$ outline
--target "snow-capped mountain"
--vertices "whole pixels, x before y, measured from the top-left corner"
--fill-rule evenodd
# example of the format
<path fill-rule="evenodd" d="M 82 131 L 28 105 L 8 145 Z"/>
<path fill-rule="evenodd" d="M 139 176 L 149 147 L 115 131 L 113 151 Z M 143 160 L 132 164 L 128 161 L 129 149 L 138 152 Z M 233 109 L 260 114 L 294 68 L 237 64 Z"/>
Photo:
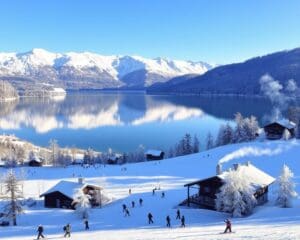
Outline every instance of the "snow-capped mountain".
<path fill-rule="evenodd" d="M 158 82 L 165 82 L 174 77 L 189 74 L 202 74 L 213 67 L 212 65 L 202 62 L 181 61 L 177 60 L 170 60 L 162 58 L 149 59 L 138 56 L 105 56 L 88 52 L 78 53 L 74 52 L 64 53 L 55 53 L 49 52 L 43 49 L 33 49 L 32 51 L 21 53 L 0 53 L 0 77 L 12 81 L 18 88 L 26 83 L 49 83 L 58 85 L 69 89 L 88 88 L 105 88 L 128 87 L 146 87 Z"/>

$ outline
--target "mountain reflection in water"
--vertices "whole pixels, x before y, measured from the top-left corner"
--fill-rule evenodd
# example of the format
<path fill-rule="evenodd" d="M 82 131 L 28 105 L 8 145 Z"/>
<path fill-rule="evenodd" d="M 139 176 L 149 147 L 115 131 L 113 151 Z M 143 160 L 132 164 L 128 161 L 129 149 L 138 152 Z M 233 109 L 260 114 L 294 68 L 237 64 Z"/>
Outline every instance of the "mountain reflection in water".
<path fill-rule="evenodd" d="M 236 112 L 240 112 L 244 115 L 248 116 L 252 114 L 258 117 L 260 123 L 265 114 L 270 111 L 270 103 L 264 99 L 254 98 L 219 97 L 189 96 L 168 96 L 146 95 L 141 92 L 130 92 L 125 93 L 88 91 L 89 92 L 70 92 L 65 99 L 49 99 L 23 98 L 18 102 L 0 103 L 0 133 L 14 134 L 36 144 L 46 146 L 50 139 L 57 139 L 60 146 L 74 146 L 82 148 L 91 147 L 98 150 L 105 150 L 109 148 L 119 151 L 132 151 L 142 144 L 147 148 L 158 148 L 167 149 L 179 140 L 182 135 L 186 133 L 197 134 L 203 147 L 208 130 L 215 134 L 220 124 L 232 121 Z"/>

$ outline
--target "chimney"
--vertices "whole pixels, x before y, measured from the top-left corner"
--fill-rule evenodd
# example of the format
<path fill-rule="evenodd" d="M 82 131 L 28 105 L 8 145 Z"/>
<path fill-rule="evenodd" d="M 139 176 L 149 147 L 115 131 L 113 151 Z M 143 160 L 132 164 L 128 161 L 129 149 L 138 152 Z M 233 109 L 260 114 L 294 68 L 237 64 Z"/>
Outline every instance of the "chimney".
<path fill-rule="evenodd" d="M 238 170 L 239 166 L 241 165 L 237 163 L 238 164 L 233 164 L 233 166 L 235 171 Z"/>
<path fill-rule="evenodd" d="M 216 174 L 218 175 L 222 174 L 222 165 L 219 163 L 218 162 L 216 169 Z"/>
<path fill-rule="evenodd" d="M 78 179 L 78 183 L 81 184 L 85 183 L 84 182 L 84 178 L 83 177 L 79 177 Z"/>

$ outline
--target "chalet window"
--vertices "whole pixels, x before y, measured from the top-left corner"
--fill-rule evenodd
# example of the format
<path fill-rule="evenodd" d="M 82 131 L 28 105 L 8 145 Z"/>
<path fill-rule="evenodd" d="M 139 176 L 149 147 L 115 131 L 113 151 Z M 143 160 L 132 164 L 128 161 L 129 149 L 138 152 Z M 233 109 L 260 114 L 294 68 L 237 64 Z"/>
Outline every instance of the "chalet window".
<path fill-rule="evenodd" d="M 205 193 L 210 193 L 210 191 L 211 191 L 209 187 L 205 186 L 204 189 L 203 189 Z"/>

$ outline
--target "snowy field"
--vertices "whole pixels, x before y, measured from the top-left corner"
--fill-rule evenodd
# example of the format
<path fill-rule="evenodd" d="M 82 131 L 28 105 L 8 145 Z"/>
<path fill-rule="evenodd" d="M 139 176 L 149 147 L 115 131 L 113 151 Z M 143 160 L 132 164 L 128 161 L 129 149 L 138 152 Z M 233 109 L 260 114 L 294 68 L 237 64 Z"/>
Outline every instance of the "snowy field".
<path fill-rule="evenodd" d="M 69 222 L 72 226 L 72 239 L 87 239 L 91 240 L 102 239 L 106 240 L 121 239 L 128 240 L 149 239 L 181 239 L 185 240 L 200 239 L 258 239 L 281 240 L 300 239 L 300 200 L 295 200 L 293 208 L 284 209 L 274 206 L 274 198 L 275 184 L 270 189 L 269 196 L 270 200 L 266 205 L 258 207 L 250 217 L 232 219 L 234 234 L 220 234 L 224 229 L 224 221 L 229 215 L 208 210 L 180 207 L 181 213 L 186 217 L 186 228 L 180 228 L 180 222 L 175 220 L 176 212 L 179 203 L 186 199 L 187 192 L 183 185 L 191 181 L 215 175 L 217 163 L 221 160 L 224 169 L 231 167 L 233 163 L 250 161 L 254 165 L 274 177 L 278 176 L 284 163 L 288 165 L 295 175 L 294 180 L 297 184 L 297 192 L 300 193 L 299 181 L 300 173 L 300 141 L 292 141 L 280 141 L 237 144 L 218 148 L 192 155 L 155 162 L 151 162 L 113 166 L 84 168 L 77 166 L 73 166 L 66 168 L 23 168 L 27 174 L 27 178 L 24 189 L 26 197 L 31 197 L 37 199 L 38 203 L 35 207 L 27 208 L 25 212 L 18 217 L 18 227 L 0 227 L 0 239 L 21 240 L 34 239 L 36 235 L 36 229 L 39 224 L 43 225 L 48 239 L 63 239 L 63 226 Z M 114 199 L 112 203 L 100 208 L 90 210 L 90 230 L 85 232 L 82 220 L 73 210 L 53 209 L 47 209 L 43 207 L 43 201 L 38 196 L 62 179 L 76 181 L 79 176 L 84 177 L 86 181 L 99 184 L 105 188 L 105 193 Z M 122 210 L 122 204 L 124 203 L 131 207 L 131 200 L 136 202 L 136 208 L 129 208 L 131 216 L 125 218 Z M 147 217 L 148 211 L 154 215 L 154 225 L 148 225 Z M 165 228 L 165 219 L 168 214 L 171 218 L 172 229 Z M 152 195 L 152 188 L 160 186 L 161 190 Z M 143 198 L 143 207 L 138 206 L 138 198 Z M 165 192 L 165 198 L 161 198 L 161 191 Z M 127 194 L 130 187 L 132 191 L 132 195 Z M 0 169 L 2 174 L 6 169 Z M 127 170 L 123 170 L 124 166 Z"/>

